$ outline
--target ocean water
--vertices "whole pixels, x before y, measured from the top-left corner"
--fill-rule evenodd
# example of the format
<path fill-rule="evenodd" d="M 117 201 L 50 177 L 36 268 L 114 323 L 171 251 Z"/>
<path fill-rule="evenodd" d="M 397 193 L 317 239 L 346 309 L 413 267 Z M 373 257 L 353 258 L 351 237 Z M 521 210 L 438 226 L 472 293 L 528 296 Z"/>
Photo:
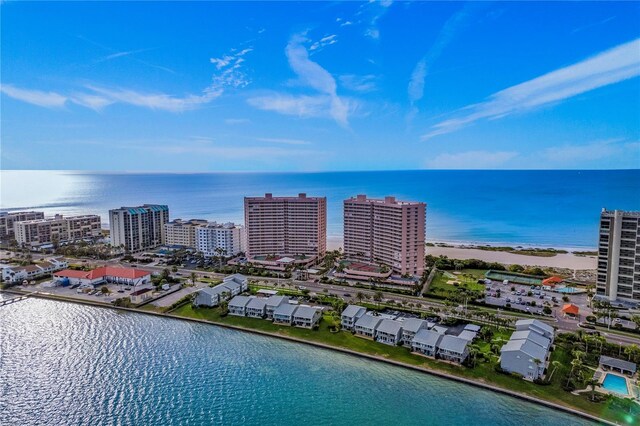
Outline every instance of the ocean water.
<path fill-rule="evenodd" d="M 590 424 L 584 420 L 564 413 L 466 385 L 339 353 L 207 325 L 53 301 L 30 299 L 0 308 L 0 424 L 7 425 L 290 425 L 519 425 L 531 424 L 568 426 Z"/>
<path fill-rule="evenodd" d="M 427 240 L 584 248 L 597 246 L 599 213 L 603 207 L 610 209 L 640 210 L 640 170 L 608 171 L 430 171 L 411 171 L 302 173 L 248 173 L 148 174 L 70 172 L 60 171 L 0 171 L 0 209 L 7 210 L 37 208 L 49 213 L 77 214 L 84 213 L 100 214 L 107 223 L 107 210 L 116 207 L 146 203 L 168 204 L 172 218 L 201 218 L 213 220 L 243 222 L 243 197 L 259 195 L 270 192 L 276 195 L 295 195 L 301 192 L 316 196 L 326 196 L 328 201 L 328 234 L 330 239 L 340 238 L 342 233 L 342 199 L 361 193 L 374 197 L 393 195 L 401 199 L 427 202 Z"/>

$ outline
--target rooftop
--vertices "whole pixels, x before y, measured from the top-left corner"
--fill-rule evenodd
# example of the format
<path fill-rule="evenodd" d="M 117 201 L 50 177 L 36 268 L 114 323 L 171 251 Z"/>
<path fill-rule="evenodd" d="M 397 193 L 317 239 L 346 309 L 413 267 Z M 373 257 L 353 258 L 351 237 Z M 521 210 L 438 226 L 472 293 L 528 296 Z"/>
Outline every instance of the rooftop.
<path fill-rule="evenodd" d="M 345 316 L 350 318 L 354 317 L 363 311 L 363 310 L 366 311 L 366 308 L 356 305 L 348 305 L 344 310 L 342 313 L 342 316 Z"/>
<path fill-rule="evenodd" d="M 355 325 L 358 327 L 373 329 L 382 321 L 382 318 L 378 316 L 374 316 L 370 314 L 366 313 L 359 318 Z"/>
<path fill-rule="evenodd" d="M 413 339 L 413 342 L 429 346 L 436 347 L 438 343 L 443 336 L 435 331 L 422 329 L 417 332 Z"/>
<path fill-rule="evenodd" d="M 535 343 L 531 340 L 523 339 L 525 340 L 511 340 L 502 347 L 501 352 L 520 351 L 528 355 L 533 359 L 537 359 L 542 361 L 546 358 L 547 352 L 544 348 Z"/>
<path fill-rule="evenodd" d="M 427 323 L 427 321 L 415 318 L 407 318 L 402 321 L 402 326 L 403 330 L 411 332 L 416 333 L 422 328 L 426 327 Z"/>
<path fill-rule="evenodd" d="M 463 353 L 468 343 L 468 341 L 462 338 L 455 336 L 447 335 L 443 335 L 441 340 L 438 346 L 440 349 L 445 350 L 456 353 Z"/>
<path fill-rule="evenodd" d="M 600 364 L 620 369 L 630 371 L 635 374 L 637 367 L 635 363 L 615 358 L 602 355 L 599 361 Z"/>
<path fill-rule="evenodd" d="M 402 331 L 402 323 L 396 320 L 384 319 L 379 324 L 376 331 L 389 334 L 396 334 Z"/>

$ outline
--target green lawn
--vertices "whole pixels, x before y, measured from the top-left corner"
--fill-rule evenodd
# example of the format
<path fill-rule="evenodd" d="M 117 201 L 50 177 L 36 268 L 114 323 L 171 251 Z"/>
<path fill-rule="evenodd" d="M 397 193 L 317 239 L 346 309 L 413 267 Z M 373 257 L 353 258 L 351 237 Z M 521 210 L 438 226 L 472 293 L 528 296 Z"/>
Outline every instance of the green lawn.
<path fill-rule="evenodd" d="M 496 372 L 494 367 L 498 357 L 480 356 L 477 365 L 473 368 L 454 365 L 413 354 L 405 347 L 393 347 L 357 337 L 346 331 L 331 333 L 328 328 L 336 321 L 331 315 L 325 315 L 318 330 L 312 330 L 276 325 L 266 320 L 232 316 L 221 317 L 219 309 L 194 308 L 190 305 L 186 305 L 173 312 L 174 315 L 217 322 L 311 341 L 382 357 L 407 364 L 450 374 L 497 386 L 563 405 L 569 406 L 612 421 L 628 424 L 640 424 L 640 419 L 631 418 L 620 410 L 611 407 L 609 402 L 593 403 L 583 396 L 577 396 L 565 391 L 561 388 L 562 380 L 570 363 L 571 356 L 567 349 L 557 346 L 550 359 L 560 361 L 561 365 L 554 374 L 551 383 L 547 385 L 540 385 L 525 381 L 515 376 Z M 490 350 L 491 343 L 486 342 L 477 342 L 481 352 L 487 354 Z M 493 338 L 499 337 L 507 340 L 511 332 L 497 329 Z"/>
<path fill-rule="evenodd" d="M 461 289 L 465 289 L 483 292 L 486 287 L 482 284 L 478 284 L 477 280 L 484 277 L 484 271 L 471 269 L 460 270 L 456 275 L 453 271 L 438 271 L 430 285 L 426 296 L 433 295 L 446 298 L 456 293 Z M 455 281 L 460 284 L 457 286 L 448 283 L 448 281 Z"/>

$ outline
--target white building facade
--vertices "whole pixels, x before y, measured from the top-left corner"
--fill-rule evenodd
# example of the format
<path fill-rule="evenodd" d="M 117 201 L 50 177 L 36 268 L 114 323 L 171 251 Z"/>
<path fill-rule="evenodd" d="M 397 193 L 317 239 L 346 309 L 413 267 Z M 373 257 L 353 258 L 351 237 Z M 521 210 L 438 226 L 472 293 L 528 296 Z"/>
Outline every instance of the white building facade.
<path fill-rule="evenodd" d="M 219 224 L 215 222 L 212 222 L 198 226 L 195 230 L 195 246 L 196 250 L 204 254 L 205 257 L 214 257 L 221 256 L 230 257 L 245 251 L 245 230 L 243 226 L 232 223 Z"/>

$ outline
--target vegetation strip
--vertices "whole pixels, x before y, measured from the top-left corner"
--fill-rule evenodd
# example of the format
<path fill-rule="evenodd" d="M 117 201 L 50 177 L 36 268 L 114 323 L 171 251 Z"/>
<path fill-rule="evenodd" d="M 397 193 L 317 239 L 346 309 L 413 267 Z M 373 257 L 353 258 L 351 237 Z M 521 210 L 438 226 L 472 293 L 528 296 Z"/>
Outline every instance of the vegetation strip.
<path fill-rule="evenodd" d="M 429 374 L 446 379 L 452 380 L 493 391 L 516 398 L 562 411 L 590 420 L 611 425 L 616 425 L 616 423 L 568 406 L 537 398 L 522 393 L 485 383 L 476 381 L 444 372 L 413 365 L 385 358 L 381 356 L 369 354 L 349 349 L 271 332 L 214 321 L 173 314 L 116 306 L 99 302 L 62 297 L 49 294 L 24 292 L 13 290 L 0 290 L 7 293 L 18 294 L 53 300 L 106 308 L 136 313 L 154 315 L 159 317 L 190 321 L 217 326 L 229 329 L 261 335 L 336 351 L 353 356 L 357 356 L 423 373 Z"/>

